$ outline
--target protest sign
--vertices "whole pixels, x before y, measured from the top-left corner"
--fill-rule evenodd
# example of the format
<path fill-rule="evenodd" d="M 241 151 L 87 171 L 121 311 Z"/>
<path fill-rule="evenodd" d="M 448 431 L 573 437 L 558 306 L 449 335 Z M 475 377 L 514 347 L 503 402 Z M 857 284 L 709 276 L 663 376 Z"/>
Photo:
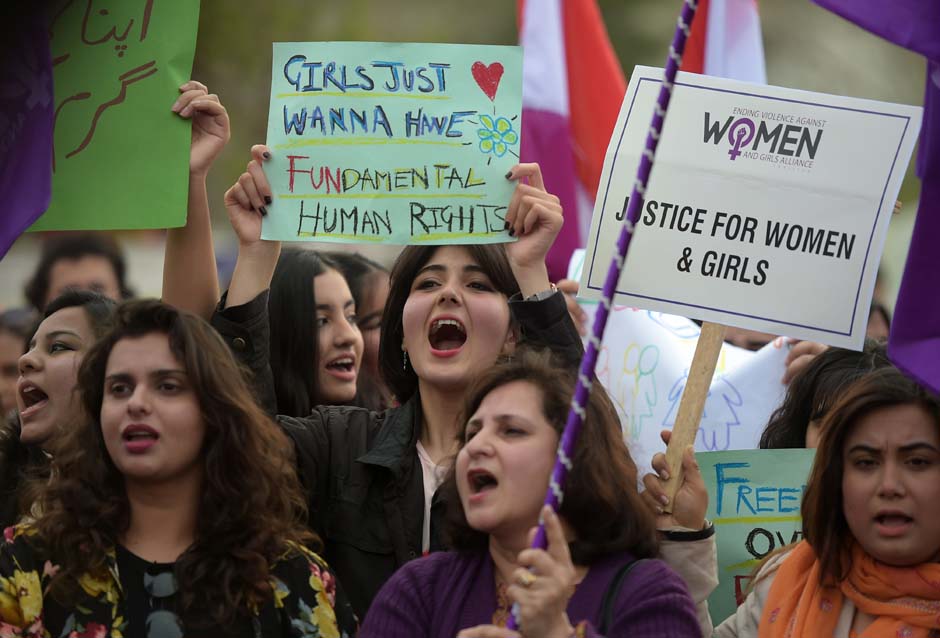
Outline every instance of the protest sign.
<path fill-rule="evenodd" d="M 625 440 L 641 474 L 649 472 L 652 455 L 665 449 L 659 431 L 674 428 L 681 396 L 685 387 L 700 327 L 687 318 L 617 305 L 611 307 L 607 333 L 599 353 L 596 374 L 599 381 L 609 394 L 620 416 Z M 777 338 L 756 353 L 725 343 L 722 347 L 695 442 L 696 451 L 718 451 L 756 448 L 771 414 L 782 401 L 786 387 L 781 381 L 786 370 L 785 361 L 789 349 L 783 338 Z M 568 278 L 579 278 L 584 251 L 576 251 L 570 264 Z M 579 300 L 591 326 L 597 305 L 591 301 Z"/>
<path fill-rule="evenodd" d="M 920 126 L 921 108 L 806 92 L 680 73 L 639 220 L 615 298 L 623 304 L 858 349 L 863 342 L 872 290 L 889 218 Z M 595 206 L 580 295 L 598 299 L 624 213 L 662 80 L 660 69 L 636 67 L 609 148 Z"/>
<path fill-rule="evenodd" d="M 780 449 L 698 453 L 697 458 L 709 495 L 708 519 L 715 525 L 718 553 L 718 586 L 709 599 L 710 613 L 716 625 L 732 614 L 743 600 L 753 568 L 773 550 L 802 539 L 800 505 L 815 453 L 812 449 Z"/>
<path fill-rule="evenodd" d="M 506 212 L 515 184 L 504 177 L 519 158 L 522 48 L 506 46 L 325 42 L 317 43 L 275 43 L 267 142 L 274 156 L 265 167 L 275 198 L 263 223 L 263 239 L 404 244 L 492 243 L 511 240 L 504 228 Z"/>
<path fill-rule="evenodd" d="M 185 222 L 188 191 L 190 124 L 170 111 L 181 84 L 190 79 L 200 3 L 183 0 L 112 0 L 108 2 L 85 1 L 68 3 L 53 19 L 50 27 L 55 91 L 55 118 L 51 207 L 29 230 L 128 229 L 178 227 Z"/>

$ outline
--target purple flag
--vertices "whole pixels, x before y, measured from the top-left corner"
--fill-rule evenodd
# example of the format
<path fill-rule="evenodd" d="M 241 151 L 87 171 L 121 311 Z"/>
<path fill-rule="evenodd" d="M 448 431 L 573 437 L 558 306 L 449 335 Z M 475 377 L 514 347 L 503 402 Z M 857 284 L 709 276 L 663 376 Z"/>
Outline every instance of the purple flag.
<path fill-rule="evenodd" d="M 42 10 L 22 10 L 2 31 L 3 41 L 0 45 L 0 203 L 0 259 L 4 256 L 11 245 L 48 207 L 51 194 L 51 169 L 54 112 L 52 67 L 48 37 Z"/>
<path fill-rule="evenodd" d="M 925 56 L 927 60 L 927 76 L 917 172 L 922 181 L 922 187 L 916 221 L 889 337 L 889 356 L 896 365 L 922 384 L 940 393 L 940 295 L 937 291 L 937 283 L 940 279 L 940 137 L 940 0 L 814 0 L 821 6 L 896 44 Z"/>

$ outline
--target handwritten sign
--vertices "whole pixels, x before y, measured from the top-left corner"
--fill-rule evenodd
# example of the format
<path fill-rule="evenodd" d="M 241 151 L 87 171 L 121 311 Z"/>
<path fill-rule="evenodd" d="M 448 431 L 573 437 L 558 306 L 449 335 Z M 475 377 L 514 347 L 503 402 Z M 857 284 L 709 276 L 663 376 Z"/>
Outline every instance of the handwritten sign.
<path fill-rule="evenodd" d="M 275 43 L 267 140 L 274 157 L 265 169 L 276 197 L 262 226 L 265 239 L 404 244 L 492 243 L 511 240 L 504 228 L 505 214 L 514 186 L 504 175 L 518 160 L 520 144 L 521 80 L 521 47 L 500 46 L 329 42 L 321 43 Z"/>
<path fill-rule="evenodd" d="M 55 91 L 55 115 L 52 200 L 49 209 L 29 230 L 120 229 L 163 228 L 184 224 L 187 204 L 190 125 L 169 110 L 191 73 L 200 3 L 186 0 L 73 0 L 52 16 L 50 29 Z"/>
<path fill-rule="evenodd" d="M 610 396 L 620 416 L 625 440 L 642 475 L 650 470 L 650 462 L 653 454 L 664 451 L 660 430 L 673 428 L 700 330 L 699 326 L 687 318 L 614 304 L 611 309 L 608 327 L 598 356 L 597 377 Z M 771 414 L 783 399 L 786 387 L 781 381 L 786 369 L 785 360 L 789 350 L 783 338 L 776 338 L 759 351 L 754 352 L 728 344 L 723 345 L 695 442 L 697 451 L 718 451 L 756 448 Z M 578 249 L 572 257 L 567 278 L 578 279 L 585 252 Z M 588 316 L 588 325 L 592 325 L 597 303 L 578 300 Z"/>
<path fill-rule="evenodd" d="M 698 453 L 697 457 L 709 495 L 708 519 L 715 525 L 718 552 L 719 584 L 709 599 L 710 611 L 716 625 L 732 614 L 744 599 L 750 576 L 755 566 L 773 550 L 802 539 L 800 509 L 802 498 L 816 450 L 788 449 Z"/>
<path fill-rule="evenodd" d="M 863 344 L 871 296 L 888 223 L 920 126 L 922 109 L 680 73 L 640 216 L 616 298 L 621 304 L 859 349 Z M 661 84 L 662 70 L 636 67 L 607 154 L 595 205 L 580 295 L 598 300 L 615 246 Z"/>

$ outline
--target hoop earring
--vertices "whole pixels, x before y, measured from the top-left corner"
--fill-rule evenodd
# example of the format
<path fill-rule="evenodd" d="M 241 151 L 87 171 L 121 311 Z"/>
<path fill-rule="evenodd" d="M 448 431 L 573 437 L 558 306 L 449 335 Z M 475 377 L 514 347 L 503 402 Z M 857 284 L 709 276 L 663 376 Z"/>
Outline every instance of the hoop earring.
<path fill-rule="evenodd" d="M 403 350 L 403 370 L 407 370 L 408 368 L 408 354 L 406 350 Z"/>

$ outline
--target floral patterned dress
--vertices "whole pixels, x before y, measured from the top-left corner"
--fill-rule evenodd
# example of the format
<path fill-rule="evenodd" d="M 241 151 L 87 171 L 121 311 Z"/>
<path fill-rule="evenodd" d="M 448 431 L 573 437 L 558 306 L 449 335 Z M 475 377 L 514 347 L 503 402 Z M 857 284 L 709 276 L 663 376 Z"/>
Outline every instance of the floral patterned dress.
<path fill-rule="evenodd" d="M 33 528 L 19 526 L 6 528 L 0 550 L 0 638 L 125 638 L 128 625 L 125 600 L 114 551 L 109 553 L 109 568 L 106 578 L 85 574 L 79 579 L 80 599 L 68 607 L 59 604 L 47 591 L 48 584 L 59 568 L 55 563 L 39 555 L 29 537 L 35 535 Z M 246 627 L 248 636 L 282 636 L 292 638 L 349 638 L 357 632 L 356 620 L 342 595 L 338 604 L 336 578 L 323 560 L 308 549 L 292 544 L 289 551 L 271 568 L 271 584 L 275 596 L 260 609 L 256 610 Z"/>

